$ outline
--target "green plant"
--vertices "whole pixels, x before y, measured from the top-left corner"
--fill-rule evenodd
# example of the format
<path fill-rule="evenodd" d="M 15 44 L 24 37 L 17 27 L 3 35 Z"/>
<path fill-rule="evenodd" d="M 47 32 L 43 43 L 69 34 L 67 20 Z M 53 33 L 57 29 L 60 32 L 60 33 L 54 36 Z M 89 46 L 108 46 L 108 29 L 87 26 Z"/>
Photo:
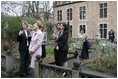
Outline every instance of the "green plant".
<path fill-rule="evenodd" d="M 18 71 L 19 69 L 19 65 L 17 64 L 13 64 L 12 67 L 13 72 L 14 71 Z"/>
<path fill-rule="evenodd" d="M 109 53 L 115 51 L 113 52 L 118 52 L 114 49 L 118 47 L 116 47 L 117 45 L 108 41 L 102 41 L 98 43 L 100 44 L 97 45 L 97 49 L 98 47 L 100 51 L 101 49 L 101 53 Z"/>
<path fill-rule="evenodd" d="M 75 51 L 76 44 L 75 43 L 71 43 L 70 45 L 69 43 L 69 51 L 73 51 L 71 52 Z"/>
<path fill-rule="evenodd" d="M 91 61 L 87 64 L 84 66 L 91 68 L 91 69 L 103 72 L 105 72 L 118 73 L 116 72 L 117 68 L 117 53 L 114 49 L 114 46 L 116 49 L 116 45 L 112 43 L 106 42 L 105 45 L 104 49 L 102 49 L 102 46 L 101 48 L 100 46 L 101 50 L 105 50 L 100 52 L 102 53 L 98 55 L 95 59 Z"/>
<path fill-rule="evenodd" d="M 53 33 L 54 24 L 50 23 L 46 23 L 44 26 L 45 26 L 45 29 L 48 35 L 47 37 L 48 39 L 52 39 L 51 36 Z"/>
<path fill-rule="evenodd" d="M 54 55 L 54 47 L 48 45 L 47 47 L 46 45 L 46 50 L 47 54 L 52 55 Z"/>
<path fill-rule="evenodd" d="M 13 47 L 13 42 L 16 42 L 17 34 L 18 31 L 20 27 L 21 17 L 17 16 L 6 16 L 4 15 L 0 17 L 2 18 L 1 21 L 1 25 L 2 23 L 1 30 L 2 28 L 1 33 L 2 33 L 1 36 L 2 34 L 1 40 L 2 38 L 2 43 L 4 43 L 4 41 L 7 41 L 9 45 L 9 49 L 11 53 L 13 48 L 12 45 Z M 3 44 L 3 49 L 5 47 Z"/>
<path fill-rule="evenodd" d="M 32 17 L 23 17 L 22 20 L 24 20 L 28 22 L 29 24 L 33 24 L 33 22 L 37 20 L 38 19 L 36 19 Z"/>

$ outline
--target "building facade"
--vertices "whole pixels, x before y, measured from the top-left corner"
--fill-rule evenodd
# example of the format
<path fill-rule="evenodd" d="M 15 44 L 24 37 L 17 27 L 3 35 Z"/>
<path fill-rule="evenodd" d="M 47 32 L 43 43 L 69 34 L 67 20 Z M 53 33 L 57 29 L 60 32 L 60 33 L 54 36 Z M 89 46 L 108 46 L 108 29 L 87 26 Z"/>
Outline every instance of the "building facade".
<path fill-rule="evenodd" d="M 100 32 L 100 37 L 104 39 L 104 38 L 108 39 L 108 33 L 112 28 L 115 32 L 115 36 L 117 36 L 117 1 L 54 1 L 53 4 L 54 21 L 54 23 L 63 22 L 69 23 L 70 33 L 72 36 L 72 38 L 78 38 L 79 36 L 80 30 L 83 28 L 86 30 L 84 31 L 87 35 L 89 39 L 95 39 L 96 37 L 96 33 L 99 32 Z"/>

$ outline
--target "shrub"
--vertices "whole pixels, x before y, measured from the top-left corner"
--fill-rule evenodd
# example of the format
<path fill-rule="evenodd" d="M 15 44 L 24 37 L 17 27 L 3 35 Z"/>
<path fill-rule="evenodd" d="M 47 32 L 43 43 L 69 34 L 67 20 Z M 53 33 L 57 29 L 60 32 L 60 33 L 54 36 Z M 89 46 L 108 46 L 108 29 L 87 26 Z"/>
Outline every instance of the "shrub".
<path fill-rule="evenodd" d="M 54 47 L 48 45 L 47 47 L 46 45 L 46 53 L 50 55 L 54 55 Z"/>
<path fill-rule="evenodd" d="M 69 43 L 69 51 L 73 51 L 71 52 L 75 51 L 76 44 L 75 43 L 71 43 L 70 45 Z"/>
<path fill-rule="evenodd" d="M 86 66 L 94 70 L 97 70 L 103 72 L 117 73 L 117 51 L 114 50 L 114 48 L 118 48 L 115 46 L 117 45 L 109 42 L 107 42 L 103 44 L 106 44 L 105 45 L 103 49 L 101 45 L 102 45 L 102 42 L 100 46 L 99 44 L 100 47 L 99 47 L 101 50 L 100 54 L 93 60 L 89 62 L 89 63 L 84 66 Z"/>

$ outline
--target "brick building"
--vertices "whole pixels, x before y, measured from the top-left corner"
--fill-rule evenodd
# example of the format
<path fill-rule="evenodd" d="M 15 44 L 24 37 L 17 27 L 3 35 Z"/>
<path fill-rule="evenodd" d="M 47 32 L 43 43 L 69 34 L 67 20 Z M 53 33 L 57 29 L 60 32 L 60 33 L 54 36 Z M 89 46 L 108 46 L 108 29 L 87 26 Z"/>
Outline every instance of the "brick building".
<path fill-rule="evenodd" d="M 96 38 L 96 34 L 99 30 L 100 32 L 101 39 L 102 38 L 108 38 L 108 33 L 112 28 L 115 32 L 115 35 L 117 35 L 117 1 L 54 1 L 53 4 L 54 21 L 54 23 L 62 22 L 64 22 L 68 23 L 69 21 L 70 29 L 70 33 L 72 36 L 72 38 L 77 38 L 80 32 L 81 27 L 82 28 L 85 28 L 85 32 L 87 35 L 89 39 L 94 39 Z"/>

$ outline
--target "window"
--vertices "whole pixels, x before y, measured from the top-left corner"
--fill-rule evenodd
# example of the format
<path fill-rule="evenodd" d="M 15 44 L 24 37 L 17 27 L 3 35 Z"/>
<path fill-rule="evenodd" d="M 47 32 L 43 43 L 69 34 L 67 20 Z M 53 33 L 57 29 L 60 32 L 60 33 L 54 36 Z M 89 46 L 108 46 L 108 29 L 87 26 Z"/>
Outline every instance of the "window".
<path fill-rule="evenodd" d="M 57 1 L 57 5 L 60 5 L 60 2 L 62 1 Z"/>
<path fill-rule="evenodd" d="M 58 21 L 62 21 L 62 10 L 58 10 L 57 13 L 57 19 Z"/>
<path fill-rule="evenodd" d="M 100 18 L 107 18 L 107 3 L 101 3 L 100 6 Z"/>
<path fill-rule="evenodd" d="M 86 15 L 86 8 L 87 7 L 83 6 L 81 7 L 80 8 L 80 20 L 87 18 L 85 17 Z"/>
<path fill-rule="evenodd" d="M 100 32 L 101 38 L 107 38 L 107 24 L 100 24 Z"/>
<path fill-rule="evenodd" d="M 60 10 L 60 21 L 62 21 L 62 10 Z"/>
<path fill-rule="evenodd" d="M 86 26 L 84 25 L 80 25 L 80 32 L 81 34 L 81 30 L 84 29 L 84 33 L 86 33 Z"/>
<path fill-rule="evenodd" d="M 70 25 L 70 37 L 72 37 L 72 25 Z"/>
<path fill-rule="evenodd" d="M 59 22 L 59 13 L 61 12 L 57 11 L 57 19 Z"/>
<path fill-rule="evenodd" d="M 68 9 L 67 10 L 67 20 L 72 20 L 72 8 Z"/>

